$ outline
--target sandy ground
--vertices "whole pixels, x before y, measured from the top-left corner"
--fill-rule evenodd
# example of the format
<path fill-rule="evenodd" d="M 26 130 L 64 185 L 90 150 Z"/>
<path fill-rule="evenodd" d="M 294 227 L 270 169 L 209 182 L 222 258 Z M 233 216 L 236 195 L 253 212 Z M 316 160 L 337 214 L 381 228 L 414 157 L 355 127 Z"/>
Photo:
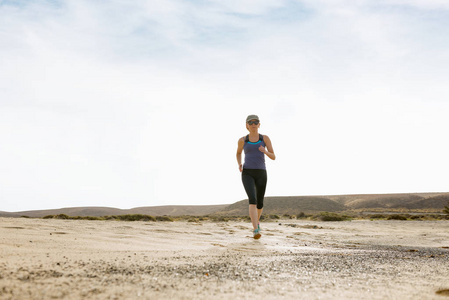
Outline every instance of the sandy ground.
<path fill-rule="evenodd" d="M 261 240 L 253 240 L 249 223 L 239 222 L 216 223 L 208 222 L 141 222 L 54 220 L 0 218 L 0 299 L 225 299 L 306 299 L 449 299 L 449 269 L 449 221 L 384 221 L 316 222 L 304 220 L 283 220 L 261 224 L 263 234 Z"/>

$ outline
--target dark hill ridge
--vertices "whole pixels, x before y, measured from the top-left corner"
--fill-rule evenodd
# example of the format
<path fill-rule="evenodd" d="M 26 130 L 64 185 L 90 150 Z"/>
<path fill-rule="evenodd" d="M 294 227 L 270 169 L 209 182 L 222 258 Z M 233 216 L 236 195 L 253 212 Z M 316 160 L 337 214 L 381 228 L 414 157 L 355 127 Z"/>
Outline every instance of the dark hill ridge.
<path fill-rule="evenodd" d="M 65 214 L 69 216 L 92 216 L 96 217 L 117 215 L 134 214 L 140 214 L 156 216 L 169 215 L 173 216 L 186 215 L 202 215 L 211 214 L 228 206 L 227 204 L 225 205 L 195 205 L 163 206 L 141 207 L 129 209 L 121 209 L 106 207 L 77 207 L 56 209 L 12 212 L 0 212 L 0 217 L 17 217 L 26 216 L 36 218 L 52 215 Z"/>
<path fill-rule="evenodd" d="M 408 208 L 413 209 L 429 208 L 440 209 L 444 209 L 445 206 L 449 206 L 449 194 L 444 194 L 446 195 L 440 195 L 432 197 L 425 199 L 419 199 L 415 201 L 411 201 L 408 205 Z"/>
<path fill-rule="evenodd" d="M 329 212 L 342 211 L 346 210 L 344 205 L 324 197 L 310 196 L 302 196 L 298 197 L 292 196 L 290 197 L 265 197 L 264 202 L 264 213 L 269 214 L 289 214 L 291 215 L 303 212 L 328 211 Z M 248 200 L 243 200 L 233 204 L 218 212 L 216 214 L 225 215 L 244 215 L 248 214 Z"/>
<path fill-rule="evenodd" d="M 326 196 L 303 196 L 281 197 L 265 197 L 264 204 L 264 214 L 285 214 L 294 215 L 301 212 L 308 213 L 313 213 L 326 211 L 329 212 L 339 212 L 353 210 L 367 210 L 374 209 L 384 211 L 402 209 L 409 210 L 409 209 L 426 211 L 430 210 L 435 211 L 441 211 L 449 202 L 449 193 L 417 193 L 413 194 L 384 194 L 350 195 Z M 230 205 L 223 210 L 216 213 L 222 215 L 248 215 L 248 207 L 247 200 L 243 200 Z"/>
<path fill-rule="evenodd" d="M 353 210 L 368 210 L 385 211 L 401 209 L 419 211 L 431 211 L 435 212 L 443 210 L 444 207 L 449 205 L 449 193 L 414 193 L 404 194 L 372 194 L 350 195 L 322 196 L 300 196 L 278 197 L 265 197 L 264 214 L 286 214 L 293 215 L 302 212 L 309 213 L 313 213 L 325 211 L 330 212 L 339 212 Z M 168 215 L 173 216 L 189 215 L 198 216 L 211 214 L 226 215 L 248 215 L 248 203 L 246 199 L 229 205 L 183 205 L 143 207 L 128 209 L 121 209 L 105 207 L 81 207 L 15 212 L 0 212 L 0 217 L 19 217 L 23 216 L 34 217 L 43 217 L 49 215 L 65 214 L 71 216 L 105 216 L 131 214 L 140 214 L 156 216 Z"/>
<path fill-rule="evenodd" d="M 399 194 L 370 194 L 352 195 L 326 196 L 329 199 L 345 205 L 346 209 L 369 209 L 373 208 L 382 209 L 397 209 L 401 208 L 406 209 L 442 209 L 449 201 L 449 193 L 403 193 Z"/>

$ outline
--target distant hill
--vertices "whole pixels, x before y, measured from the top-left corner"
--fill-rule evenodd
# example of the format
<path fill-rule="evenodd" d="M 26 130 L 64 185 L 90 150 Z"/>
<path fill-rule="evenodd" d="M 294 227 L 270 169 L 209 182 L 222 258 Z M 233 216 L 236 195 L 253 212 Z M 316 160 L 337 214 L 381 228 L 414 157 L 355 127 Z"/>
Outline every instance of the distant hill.
<path fill-rule="evenodd" d="M 276 214 L 280 215 L 284 214 L 295 215 L 301 212 L 308 213 L 315 213 L 324 211 L 333 212 L 373 210 L 380 211 L 409 210 L 420 211 L 441 211 L 449 202 L 449 193 L 415 193 L 411 194 L 373 194 L 351 195 L 325 196 L 301 196 L 279 197 L 266 197 L 264 200 L 264 214 Z M 222 215 L 248 215 L 248 204 L 247 200 L 243 200 L 230 205 L 216 213 Z"/>
<path fill-rule="evenodd" d="M 324 197 L 308 196 L 292 196 L 290 197 L 266 197 L 264 200 L 264 214 L 289 214 L 291 215 L 302 212 L 329 211 L 327 212 L 343 211 L 347 208 L 342 204 Z M 222 210 L 217 212 L 217 214 L 224 215 L 248 215 L 248 200 L 242 200 L 226 207 Z"/>
<path fill-rule="evenodd" d="M 449 204 L 449 193 L 404 193 L 400 194 L 371 194 L 349 195 L 317 196 L 266 197 L 264 201 L 264 214 L 276 214 L 280 215 L 285 214 L 293 215 L 301 212 L 308 213 L 315 213 L 324 211 L 331 212 L 358 211 L 368 211 L 372 210 L 383 211 L 405 210 L 438 212 L 443 210 L 443 208 Z M 27 211 L 17 212 L 0 212 L 0 217 L 19 217 L 23 216 L 34 217 L 43 217 L 49 215 L 65 214 L 71 216 L 105 216 L 131 214 L 142 214 L 156 216 L 161 216 L 165 215 L 174 216 L 188 215 L 199 216 L 211 214 L 224 215 L 248 215 L 248 200 L 243 200 L 229 205 L 184 205 L 141 207 L 129 209 L 121 209 L 106 207 L 78 207 L 44 210 Z"/>
<path fill-rule="evenodd" d="M 229 205 L 190 205 L 192 206 L 184 205 L 177 206 L 164 206 L 142 207 L 127 209 L 121 209 L 106 207 L 76 207 L 56 209 L 13 212 L 0 212 L 0 217 L 17 217 L 26 216 L 34 218 L 38 218 L 51 215 L 65 214 L 69 216 L 109 216 L 114 215 L 137 214 L 142 214 L 156 216 L 171 215 L 169 216 L 190 215 L 194 215 L 198 216 L 211 214 L 224 208 Z"/>
<path fill-rule="evenodd" d="M 442 209 L 449 203 L 449 193 L 402 193 L 400 194 L 373 194 L 351 195 L 329 196 L 327 198 L 342 204 L 346 207 L 347 210 L 360 209 L 417 209 L 436 209 L 434 210 Z"/>

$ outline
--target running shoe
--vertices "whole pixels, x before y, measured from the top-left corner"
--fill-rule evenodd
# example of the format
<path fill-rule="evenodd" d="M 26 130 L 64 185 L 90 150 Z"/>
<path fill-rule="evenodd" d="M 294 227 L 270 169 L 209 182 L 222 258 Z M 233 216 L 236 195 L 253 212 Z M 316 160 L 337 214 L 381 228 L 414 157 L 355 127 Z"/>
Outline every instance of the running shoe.
<path fill-rule="evenodd" d="M 259 239 L 261 236 L 259 227 L 257 230 L 256 228 L 253 232 L 253 235 L 254 239 Z"/>

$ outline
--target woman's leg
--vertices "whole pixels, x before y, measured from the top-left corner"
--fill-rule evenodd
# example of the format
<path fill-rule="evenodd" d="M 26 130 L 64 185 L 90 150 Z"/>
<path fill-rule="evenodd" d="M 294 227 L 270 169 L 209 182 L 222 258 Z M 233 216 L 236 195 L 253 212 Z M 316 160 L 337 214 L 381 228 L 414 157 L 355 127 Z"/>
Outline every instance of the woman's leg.
<path fill-rule="evenodd" d="M 254 204 L 250 204 L 249 207 L 249 213 L 254 230 L 258 228 L 259 217 L 258 216 L 258 210 L 256 205 Z"/>
<path fill-rule="evenodd" d="M 262 214 L 263 210 L 263 208 L 259 209 L 257 209 L 257 212 L 258 218 L 257 219 L 259 223 L 260 219 L 260 218 Z"/>
<path fill-rule="evenodd" d="M 257 207 L 256 186 L 255 180 L 253 176 L 249 175 L 249 171 L 245 170 L 243 170 L 242 175 L 242 181 L 249 200 L 249 215 L 254 229 L 257 229 L 258 225 L 258 219 L 259 219 Z"/>
<path fill-rule="evenodd" d="M 255 182 L 257 201 L 257 205 L 258 221 L 259 221 L 263 211 L 264 197 L 266 189 L 267 179 L 267 175 L 266 170 L 260 170 Z"/>

